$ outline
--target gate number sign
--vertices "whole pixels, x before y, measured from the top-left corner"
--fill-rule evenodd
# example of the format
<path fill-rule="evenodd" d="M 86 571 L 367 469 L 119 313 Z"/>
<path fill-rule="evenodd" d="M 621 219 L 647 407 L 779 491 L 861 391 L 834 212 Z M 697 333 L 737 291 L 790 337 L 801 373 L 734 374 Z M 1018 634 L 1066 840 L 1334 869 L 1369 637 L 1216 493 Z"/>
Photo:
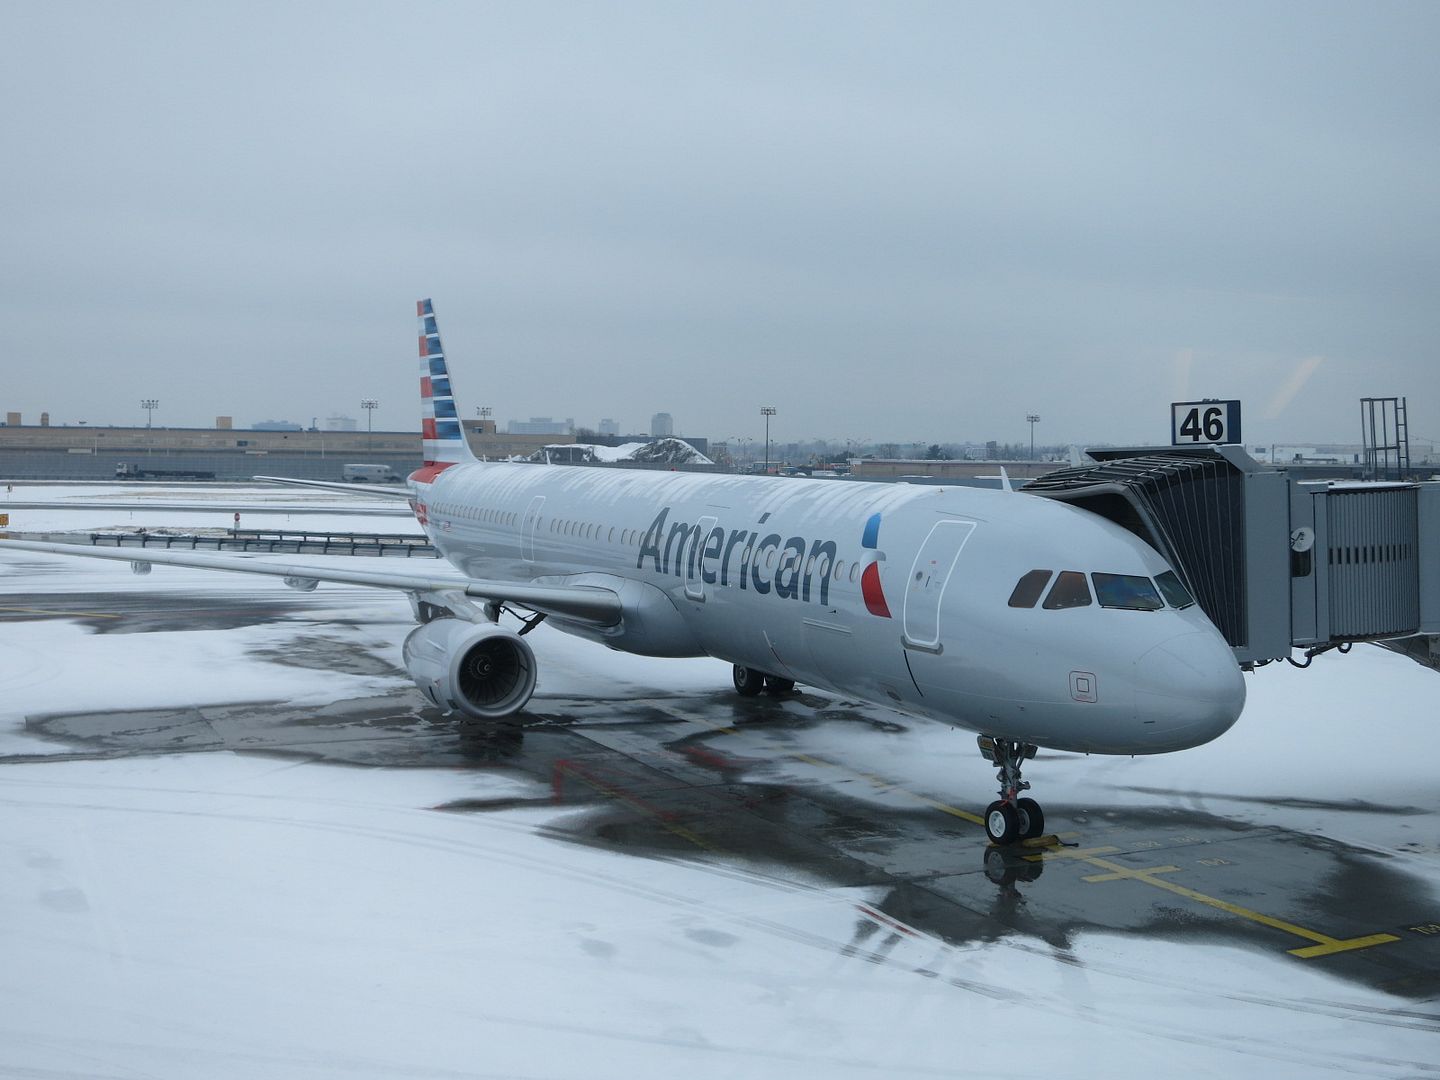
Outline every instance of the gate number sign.
<path fill-rule="evenodd" d="M 1236 444 L 1241 442 L 1241 410 L 1239 400 L 1212 400 L 1172 403 L 1172 445 Z"/>

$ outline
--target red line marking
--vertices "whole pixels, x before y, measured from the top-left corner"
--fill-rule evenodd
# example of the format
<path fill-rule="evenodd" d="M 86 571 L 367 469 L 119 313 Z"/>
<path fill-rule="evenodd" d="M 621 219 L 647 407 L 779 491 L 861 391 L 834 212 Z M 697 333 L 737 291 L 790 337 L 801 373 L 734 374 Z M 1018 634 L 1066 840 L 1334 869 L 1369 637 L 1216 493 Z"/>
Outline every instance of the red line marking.
<path fill-rule="evenodd" d="M 888 926 L 900 933 L 913 937 L 918 937 L 922 936 L 918 931 L 863 904 L 857 905 L 857 909 L 870 918 L 875 921 Z"/>

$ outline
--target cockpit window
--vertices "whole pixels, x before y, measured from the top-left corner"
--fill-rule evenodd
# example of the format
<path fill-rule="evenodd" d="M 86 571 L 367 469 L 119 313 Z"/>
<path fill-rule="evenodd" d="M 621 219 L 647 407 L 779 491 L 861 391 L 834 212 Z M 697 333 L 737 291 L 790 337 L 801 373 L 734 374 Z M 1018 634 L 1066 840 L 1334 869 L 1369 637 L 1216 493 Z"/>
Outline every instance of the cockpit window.
<path fill-rule="evenodd" d="M 1195 602 L 1174 571 L 1166 571 L 1156 577 L 1156 583 L 1169 606 L 1177 608 L 1183 608 L 1193 605 Z"/>
<path fill-rule="evenodd" d="M 1164 606 L 1155 586 L 1148 577 L 1138 576 L 1095 573 L 1093 579 L 1096 594 L 1101 607 L 1150 611 L 1159 609 Z"/>
<path fill-rule="evenodd" d="M 1046 584 L 1054 573 L 1049 570 L 1037 569 L 1026 573 L 1018 582 L 1008 601 L 1009 607 L 1020 608 L 1032 608 L 1040 598 Z"/>
<path fill-rule="evenodd" d="M 1084 573 L 1068 571 L 1059 574 L 1042 606 L 1046 610 L 1058 610 L 1091 605 L 1092 599 Z"/>

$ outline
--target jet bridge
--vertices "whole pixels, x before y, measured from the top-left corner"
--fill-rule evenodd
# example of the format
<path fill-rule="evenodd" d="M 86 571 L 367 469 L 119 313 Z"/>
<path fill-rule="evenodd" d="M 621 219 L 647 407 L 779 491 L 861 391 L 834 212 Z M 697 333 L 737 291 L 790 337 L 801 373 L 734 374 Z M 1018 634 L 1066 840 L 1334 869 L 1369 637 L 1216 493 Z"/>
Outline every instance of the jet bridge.
<path fill-rule="evenodd" d="M 1440 482 L 1313 482 L 1293 480 L 1284 471 L 1259 464 L 1237 446 L 1092 450 L 1092 463 L 1047 474 L 1025 485 L 1026 492 L 1075 504 L 1118 523 L 1152 544 L 1175 568 L 1245 667 L 1289 657 L 1295 648 L 1308 656 L 1356 642 L 1376 642 L 1440 671 Z"/>

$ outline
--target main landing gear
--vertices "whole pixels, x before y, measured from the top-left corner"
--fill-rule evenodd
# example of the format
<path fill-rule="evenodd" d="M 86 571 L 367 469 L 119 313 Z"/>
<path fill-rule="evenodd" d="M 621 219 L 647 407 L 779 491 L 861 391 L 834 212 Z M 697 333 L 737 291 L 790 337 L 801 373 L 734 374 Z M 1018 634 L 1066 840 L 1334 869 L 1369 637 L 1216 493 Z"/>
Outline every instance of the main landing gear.
<path fill-rule="evenodd" d="M 750 697 L 759 695 L 764 690 L 768 690 L 771 694 L 780 695 L 793 691 L 795 686 L 794 680 L 779 677 L 767 674 L 757 669 L 734 665 L 733 670 L 733 679 L 735 690 L 742 696 Z"/>
<path fill-rule="evenodd" d="M 1036 756 L 1036 745 L 981 735 L 977 740 L 982 756 L 1000 766 L 997 777 L 1000 783 L 1000 798 L 987 807 L 984 817 L 986 832 L 992 842 L 998 845 L 1006 845 L 1041 835 L 1044 829 L 1044 815 L 1038 803 L 1029 797 L 1018 797 L 1020 792 L 1029 789 L 1030 785 L 1021 779 L 1021 763 Z"/>

